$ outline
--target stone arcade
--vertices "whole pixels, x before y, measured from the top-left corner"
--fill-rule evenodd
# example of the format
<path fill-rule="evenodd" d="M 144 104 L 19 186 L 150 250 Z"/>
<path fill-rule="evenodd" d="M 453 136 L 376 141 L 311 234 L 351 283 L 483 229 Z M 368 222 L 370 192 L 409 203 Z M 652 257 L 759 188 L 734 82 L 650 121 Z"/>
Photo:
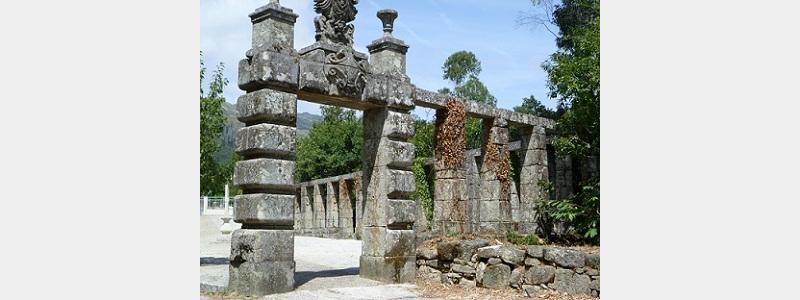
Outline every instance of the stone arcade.
<path fill-rule="evenodd" d="M 411 167 L 415 157 L 415 147 L 407 140 L 415 134 L 414 121 L 410 113 L 416 105 L 436 109 L 446 116 L 449 97 L 414 87 L 406 73 L 406 54 L 409 46 L 393 36 L 393 22 L 398 16 L 395 10 L 380 10 L 377 16 L 383 24 L 383 35 L 368 46 L 369 56 L 352 49 L 357 0 L 314 0 L 316 36 L 315 43 L 296 52 L 294 42 L 294 24 L 298 16 L 275 0 L 249 14 L 253 25 L 252 47 L 239 64 L 239 87 L 246 92 L 237 102 L 238 119 L 246 125 L 236 133 L 236 152 L 243 158 L 235 167 L 234 182 L 244 193 L 235 199 L 234 221 L 242 224 L 242 229 L 234 231 L 231 241 L 229 290 L 238 294 L 258 296 L 291 291 L 294 287 L 294 245 L 295 223 L 302 223 L 304 228 L 317 232 L 343 227 L 362 238 L 363 244 L 360 260 L 360 276 L 384 282 L 414 282 L 416 273 L 415 238 L 414 224 L 417 219 L 417 204 L 409 197 L 415 190 L 415 179 Z M 297 186 L 294 182 L 297 98 L 313 102 L 362 110 L 364 130 L 363 172 L 359 175 L 323 183 Z M 486 144 L 507 152 L 509 125 L 520 126 L 525 134 L 521 148 L 522 163 L 517 227 L 522 233 L 535 231 L 536 204 L 542 193 L 537 183 L 547 179 L 546 130 L 554 125 L 550 120 L 456 99 L 464 107 L 467 115 L 484 119 L 484 124 L 490 124 L 492 141 Z M 465 173 L 461 170 L 437 170 L 435 201 L 434 229 L 440 232 L 501 231 L 512 224 L 510 200 L 500 190 L 500 184 L 486 184 L 481 190 L 480 203 L 468 204 Z M 481 170 L 481 181 L 498 181 L 490 170 Z M 480 221 L 476 227 L 467 221 L 469 216 L 476 216 Z"/>

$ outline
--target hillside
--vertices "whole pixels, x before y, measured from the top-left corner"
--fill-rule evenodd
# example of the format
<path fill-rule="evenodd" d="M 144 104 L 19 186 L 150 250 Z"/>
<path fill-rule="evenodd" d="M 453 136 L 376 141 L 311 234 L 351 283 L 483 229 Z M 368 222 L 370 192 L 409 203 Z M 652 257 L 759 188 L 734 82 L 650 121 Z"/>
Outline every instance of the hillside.
<path fill-rule="evenodd" d="M 222 147 L 215 157 L 217 162 L 221 163 L 229 160 L 232 155 L 235 148 L 235 137 L 236 131 L 245 125 L 236 119 L 236 109 L 235 105 L 224 101 L 223 108 L 226 118 L 226 123 L 221 136 Z M 304 112 L 298 114 L 297 126 L 298 130 L 298 136 L 305 136 L 310 128 L 317 122 L 321 120 L 321 116 Z"/>

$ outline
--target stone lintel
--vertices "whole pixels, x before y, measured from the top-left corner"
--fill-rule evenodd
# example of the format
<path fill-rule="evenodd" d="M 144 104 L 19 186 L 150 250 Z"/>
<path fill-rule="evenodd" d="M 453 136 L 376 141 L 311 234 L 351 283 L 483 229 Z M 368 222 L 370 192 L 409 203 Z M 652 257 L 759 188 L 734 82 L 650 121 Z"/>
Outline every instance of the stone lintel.
<path fill-rule="evenodd" d="M 370 74 L 366 76 L 366 85 L 363 94 L 363 100 L 382 106 L 386 106 L 400 110 L 409 111 L 415 107 L 412 94 L 414 89 L 413 85 L 405 81 L 396 79 L 391 76 L 378 74 Z"/>
<path fill-rule="evenodd" d="M 555 121 L 548 119 L 527 114 L 519 113 L 510 110 L 492 107 L 484 104 L 467 101 L 465 99 L 455 98 L 465 103 L 465 110 L 469 116 L 480 118 L 503 118 L 513 125 L 522 126 L 541 126 L 548 129 L 553 129 L 555 125 Z M 419 88 L 414 88 L 414 103 L 418 106 L 435 109 L 445 109 L 449 96 Z"/>

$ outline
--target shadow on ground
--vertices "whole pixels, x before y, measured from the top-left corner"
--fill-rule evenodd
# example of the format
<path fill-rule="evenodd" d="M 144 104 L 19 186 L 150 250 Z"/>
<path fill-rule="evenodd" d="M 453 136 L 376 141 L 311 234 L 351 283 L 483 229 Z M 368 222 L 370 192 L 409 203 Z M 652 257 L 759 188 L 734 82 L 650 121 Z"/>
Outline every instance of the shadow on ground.
<path fill-rule="evenodd" d="M 294 277 L 295 281 L 295 286 L 298 287 L 306 283 L 315 278 L 332 277 L 350 276 L 359 274 L 359 267 L 354 267 L 352 268 L 341 269 L 335 270 L 313 271 L 302 271 L 296 272 Z"/>
<path fill-rule="evenodd" d="M 201 266 L 208 265 L 225 265 L 229 264 L 229 258 L 225 257 L 201 257 L 200 260 L 200 264 Z"/>

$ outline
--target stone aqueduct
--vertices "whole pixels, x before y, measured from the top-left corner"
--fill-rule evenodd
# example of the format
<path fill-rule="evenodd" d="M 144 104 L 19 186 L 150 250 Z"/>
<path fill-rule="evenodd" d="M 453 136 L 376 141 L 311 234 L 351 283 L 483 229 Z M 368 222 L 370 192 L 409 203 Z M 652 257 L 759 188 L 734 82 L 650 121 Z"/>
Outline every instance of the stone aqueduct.
<path fill-rule="evenodd" d="M 393 36 L 393 23 L 398 13 L 392 10 L 379 11 L 378 16 L 383 24 L 383 35 L 368 45 L 369 55 L 355 51 L 352 47 L 357 0 L 315 0 L 316 43 L 297 51 L 294 44 L 294 24 L 298 16 L 275 0 L 249 14 L 253 25 L 252 47 L 240 62 L 238 84 L 246 93 L 237 100 L 238 119 L 246 125 L 236 133 L 237 152 L 243 158 L 235 167 L 234 182 L 244 193 L 236 198 L 234 221 L 242 224 L 242 228 L 232 233 L 228 290 L 244 295 L 261 295 L 291 291 L 294 287 L 294 236 L 297 230 L 302 234 L 319 234 L 327 228 L 348 226 L 353 233 L 359 232 L 363 243 L 360 261 L 360 276 L 386 282 L 413 282 L 415 278 L 415 224 L 420 217 L 418 205 L 409 197 L 415 190 L 415 179 L 411 167 L 415 158 L 415 147 L 407 141 L 415 132 L 411 110 L 418 106 L 436 109 L 439 117 L 447 116 L 448 101 L 457 101 L 469 116 L 483 119 L 487 147 L 493 146 L 500 151 L 509 151 L 508 128 L 516 125 L 523 134 L 517 149 L 521 164 L 517 198 L 513 202 L 492 169 L 482 164 L 480 170 L 434 162 L 435 180 L 433 229 L 440 232 L 503 231 L 511 225 L 522 234 L 536 231 L 537 204 L 545 195 L 538 183 L 548 180 L 547 130 L 555 125 L 551 120 L 453 98 L 415 87 L 406 73 L 406 54 L 409 46 Z M 297 98 L 312 102 L 363 110 L 364 145 L 362 174 L 347 175 L 331 180 L 298 185 L 294 183 Z M 470 181 L 467 176 L 478 176 L 480 187 L 477 197 L 468 195 Z"/>

